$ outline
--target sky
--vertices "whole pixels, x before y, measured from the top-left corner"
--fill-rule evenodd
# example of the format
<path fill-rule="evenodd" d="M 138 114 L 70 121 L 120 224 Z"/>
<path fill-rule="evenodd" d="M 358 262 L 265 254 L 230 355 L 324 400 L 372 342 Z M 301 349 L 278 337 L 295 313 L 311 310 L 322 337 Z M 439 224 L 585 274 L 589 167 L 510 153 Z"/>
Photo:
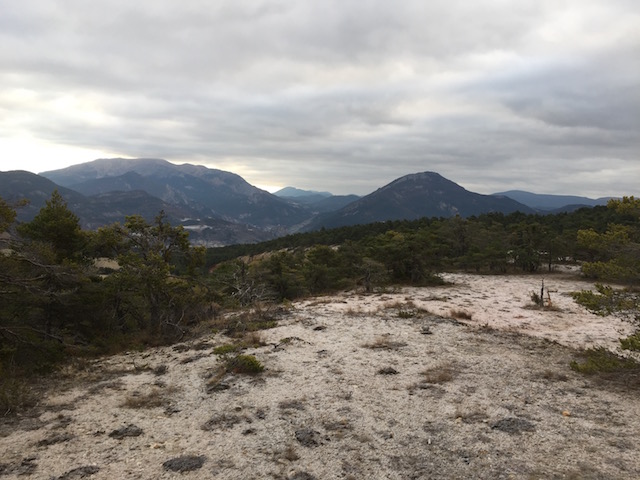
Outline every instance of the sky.
<path fill-rule="evenodd" d="M 253 184 L 271 190 L 287 186 L 345 194 L 367 194 L 403 175 L 432 170 L 474 192 L 487 193 L 517 189 L 540 193 L 590 196 L 640 194 L 640 3 L 636 0 L 270 0 L 179 0 L 132 1 L 128 0 L 0 0 L 0 170 L 28 170 L 36 173 L 103 158 L 162 158 L 175 163 L 194 163 L 237 173 Z"/>

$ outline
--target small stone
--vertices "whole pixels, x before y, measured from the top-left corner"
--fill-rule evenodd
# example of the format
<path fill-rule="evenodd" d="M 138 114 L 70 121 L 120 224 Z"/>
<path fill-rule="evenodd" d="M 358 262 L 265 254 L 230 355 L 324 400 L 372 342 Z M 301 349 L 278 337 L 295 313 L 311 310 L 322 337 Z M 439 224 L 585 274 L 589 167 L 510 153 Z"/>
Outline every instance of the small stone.
<path fill-rule="evenodd" d="M 316 477 L 308 473 L 309 472 L 297 472 L 288 478 L 288 480 L 316 480 Z"/>
<path fill-rule="evenodd" d="M 395 375 L 399 373 L 398 371 L 391 367 L 386 367 L 379 369 L 377 373 L 383 375 Z"/>
<path fill-rule="evenodd" d="M 98 472 L 100 468 L 96 466 L 83 466 L 70 470 L 61 476 L 56 480 L 71 480 L 82 479 L 90 476 Z"/>
<path fill-rule="evenodd" d="M 319 432 L 313 430 L 308 428 L 303 428 L 305 429 L 296 430 L 295 435 L 296 438 L 300 444 L 306 447 L 316 447 L 322 443 L 319 439 Z"/>
<path fill-rule="evenodd" d="M 140 428 L 130 423 L 128 426 L 117 429 L 113 431 L 109 434 L 109 437 L 117 439 L 122 439 L 126 437 L 135 437 L 139 436 L 143 434 L 143 430 Z"/>
<path fill-rule="evenodd" d="M 56 444 L 66 442 L 72 439 L 73 435 L 65 433 L 66 434 L 59 434 L 50 436 L 44 439 L 37 442 L 37 446 L 42 447 Z"/>
<path fill-rule="evenodd" d="M 201 468 L 206 460 L 206 456 L 198 456 L 188 455 L 174 458 L 166 461 L 163 464 L 164 469 L 177 472 L 185 472 L 197 470 Z"/>
<path fill-rule="evenodd" d="M 230 385 L 226 383 L 216 383 L 211 385 L 207 386 L 206 391 L 208 394 L 227 390 L 230 388 Z"/>
<path fill-rule="evenodd" d="M 524 431 L 534 431 L 535 429 L 534 424 L 526 420 L 518 418 L 506 418 L 502 419 L 491 425 L 491 429 L 498 430 L 511 434 L 519 434 Z"/>

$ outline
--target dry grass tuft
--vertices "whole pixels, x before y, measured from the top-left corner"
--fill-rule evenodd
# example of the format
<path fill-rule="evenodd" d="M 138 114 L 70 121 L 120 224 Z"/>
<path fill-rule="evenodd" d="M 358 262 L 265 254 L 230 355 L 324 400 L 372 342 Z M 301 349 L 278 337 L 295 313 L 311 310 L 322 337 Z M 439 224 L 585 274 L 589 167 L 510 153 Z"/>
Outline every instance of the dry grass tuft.
<path fill-rule="evenodd" d="M 424 370 L 421 374 L 423 378 L 422 381 L 429 384 L 440 384 L 448 382 L 453 380 L 458 371 L 453 363 L 444 363 L 431 368 Z"/>
<path fill-rule="evenodd" d="M 453 318 L 458 319 L 471 320 L 472 318 L 472 314 L 464 310 L 460 309 L 452 309 L 450 312 L 450 316 Z"/>
<path fill-rule="evenodd" d="M 257 348 L 266 345 L 263 334 L 259 331 L 251 331 L 246 333 L 245 334 L 240 343 L 242 347 L 249 348 Z"/>
<path fill-rule="evenodd" d="M 479 409 L 471 409 L 473 408 L 465 409 L 457 408 L 454 415 L 454 419 L 458 419 L 463 422 L 468 424 L 477 423 L 483 422 L 489 418 L 488 414 L 484 411 Z"/>
<path fill-rule="evenodd" d="M 549 381 L 560 381 L 560 382 L 569 380 L 566 374 L 548 369 L 540 373 L 536 376 L 537 378 Z"/>
<path fill-rule="evenodd" d="M 281 451 L 282 452 L 278 452 L 279 456 L 284 459 L 288 461 L 293 462 L 300 459 L 300 457 L 295 448 L 293 445 L 290 444 Z"/>
<path fill-rule="evenodd" d="M 217 325 L 218 329 L 224 331 L 226 335 L 238 338 L 242 338 L 248 332 L 255 332 L 259 330 L 263 330 L 277 327 L 278 323 L 274 312 L 269 309 L 256 308 L 252 310 L 247 310 L 224 317 L 218 320 Z"/>
<path fill-rule="evenodd" d="M 412 300 L 408 300 L 404 302 L 398 301 L 383 304 L 380 308 L 380 310 L 414 310 L 419 309 Z"/>
<path fill-rule="evenodd" d="M 212 431 L 222 429 L 230 429 L 243 421 L 249 421 L 248 417 L 231 414 L 224 413 L 215 415 L 201 426 L 202 430 L 207 431 Z"/>
<path fill-rule="evenodd" d="M 401 342 L 395 341 L 388 335 L 381 335 L 376 337 L 374 341 L 367 343 L 363 344 L 362 347 L 371 349 L 375 349 L 394 350 L 407 346 L 407 342 Z"/>
<path fill-rule="evenodd" d="M 151 392 L 144 394 L 137 392 L 133 393 L 127 397 L 121 406 L 126 408 L 137 409 L 148 409 L 160 407 L 165 405 L 166 401 L 162 393 L 159 389 L 153 389 Z"/>
<path fill-rule="evenodd" d="M 280 402 L 278 406 L 282 410 L 305 410 L 306 407 L 304 403 L 304 399 L 300 400 L 301 399 L 295 399 L 293 400 L 284 400 Z"/>

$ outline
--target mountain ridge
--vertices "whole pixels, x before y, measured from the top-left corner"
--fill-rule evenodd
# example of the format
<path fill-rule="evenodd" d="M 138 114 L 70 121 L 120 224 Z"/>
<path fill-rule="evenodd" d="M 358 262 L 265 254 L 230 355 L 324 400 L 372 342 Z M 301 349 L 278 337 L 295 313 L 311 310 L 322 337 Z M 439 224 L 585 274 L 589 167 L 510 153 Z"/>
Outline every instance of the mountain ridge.
<path fill-rule="evenodd" d="M 511 190 L 492 194 L 496 196 L 506 196 L 532 208 L 543 211 L 551 211 L 563 209 L 570 206 L 574 209 L 579 206 L 590 206 L 605 205 L 612 197 L 602 197 L 595 199 L 587 197 L 571 195 L 539 194 L 521 190 Z"/>
<path fill-rule="evenodd" d="M 41 175 L 68 188 L 78 189 L 86 194 L 90 191 L 105 193 L 114 189 L 145 190 L 168 203 L 191 204 L 204 216 L 219 217 L 227 221 L 244 223 L 269 230 L 279 230 L 288 228 L 305 220 L 309 214 L 308 210 L 300 205 L 296 205 L 251 185 L 240 176 L 233 173 L 192 164 L 175 165 L 165 160 L 146 158 L 129 160 L 120 158 L 102 159 L 57 170 L 42 173 Z"/>
<path fill-rule="evenodd" d="M 152 221 L 159 210 L 164 210 L 174 224 L 181 224 L 190 231 L 194 242 L 211 246 L 223 244 L 257 242 L 296 232 L 391 220 L 409 220 L 425 217 L 469 216 L 492 212 L 552 213 L 582 208 L 582 204 L 572 204 L 549 210 L 536 209 L 509 196 L 524 197 L 528 201 L 554 206 L 548 202 L 585 201 L 586 197 L 541 195 L 515 190 L 488 195 L 471 192 L 436 172 L 428 171 L 402 176 L 363 197 L 331 194 L 288 187 L 273 194 L 253 186 L 237 174 L 188 163 L 177 165 L 162 159 L 145 158 L 137 159 L 114 158 L 97 160 L 38 175 L 22 171 L 0 172 L 0 195 L 11 202 L 31 196 L 32 204 L 18 212 L 19 221 L 29 221 L 57 188 L 86 227 L 93 228 L 116 221 L 123 221 L 126 215 L 139 214 Z M 586 199 L 601 203 L 607 199 Z"/>
<path fill-rule="evenodd" d="M 320 216 L 304 229 L 311 230 L 322 228 L 331 228 L 356 224 L 390 220 L 411 220 L 423 217 L 448 217 L 459 215 L 464 217 L 497 211 L 504 213 L 510 213 L 518 210 L 524 213 L 536 213 L 533 209 L 507 197 L 484 195 L 468 191 L 459 185 L 435 172 L 428 171 L 403 176 L 367 195 L 334 212 Z"/>

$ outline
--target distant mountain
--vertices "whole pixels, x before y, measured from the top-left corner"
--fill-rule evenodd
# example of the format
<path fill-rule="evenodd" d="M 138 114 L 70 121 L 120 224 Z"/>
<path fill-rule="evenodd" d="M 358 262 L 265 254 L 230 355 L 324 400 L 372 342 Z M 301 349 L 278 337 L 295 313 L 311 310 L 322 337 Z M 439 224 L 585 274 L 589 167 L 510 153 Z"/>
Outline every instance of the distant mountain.
<path fill-rule="evenodd" d="M 274 193 L 274 195 L 281 197 L 285 197 L 290 198 L 300 197 L 317 196 L 326 198 L 332 196 L 332 194 L 328 192 L 322 192 L 306 190 L 299 189 L 294 187 L 288 186 Z"/>
<path fill-rule="evenodd" d="M 325 198 L 314 203 L 310 206 L 316 211 L 322 213 L 330 212 L 338 210 L 360 199 L 362 197 L 355 195 L 335 195 L 330 197 Z"/>
<path fill-rule="evenodd" d="M 339 209 L 360 198 L 358 195 L 333 195 L 328 192 L 318 192 L 298 189 L 294 187 L 286 187 L 274 193 L 274 194 L 295 204 L 308 206 L 314 213 L 324 213 L 334 211 Z"/>
<path fill-rule="evenodd" d="M 534 214 L 534 210 L 507 197 L 484 195 L 467 191 L 462 187 L 434 172 L 425 172 L 404 176 L 335 212 L 318 216 L 304 230 L 311 230 L 323 227 L 329 228 L 382 221 L 406 219 L 410 220 L 425 217 L 448 217 L 459 215 L 464 217 L 491 212 L 510 213 L 516 211 Z"/>
<path fill-rule="evenodd" d="M 390 220 L 477 215 L 490 212 L 553 213 L 606 203 L 607 198 L 595 199 L 558 195 L 541 195 L 515 190 L 492 195 L 483 195 L 469 191 L 433 171 L 404 176 L 362 198 L 353 195 L 335 196 L 327 192 L 317 192 L 288 187 L 272 194 L 251 185 L 237 174 L 190 164 L 176 165 L 161 159 L 116 159 L 99 160 L 37 175 L 24 171 L 0 172 L 0 196 L 11 203 L 28 198 L 31 204 L 18 210 L 18 221 L 30 221 L 57 188 L 73 211 L 78 215 L 84 228 L 90 229 L 124 220 L 127 215 L 140 214 L 150 222 L 162 209 L 174 225 L 181 224 L 189 231 L 193 242 L 210 246 L 258 242 L 295 232 Z"/>
<path fill-rule="evenodd" d="M 86 194 L 105 193 L 111 191 L 123 191 L 142 190 L 168 203 L 188 205 L 202 215 L 221 218 L 233 222 L 239 222 L 273 230 L 285 229 L 308 219 L 310 212 L 304 206 L 296 205 L 249 184 L 237 174 L 190 164 L 176 165 L 162 159 L 117 159 L 102 159 L 54 171 L 44 172 L 41 175 L 59 184 Z"/>
<path fill-rule="evenodd" d="M 569 211 L 586 206 L 606 205 L 608 201 L 611 197 L 605 197 L 594 199 L 579 196 L 559 195 L 539 194 L 518 190 L 512 190 L 493 194 L 497 196 L 505 196 L 517 201 L 532 208 L 543 211 L 548 211 L 569 208 Z"/>
<path fill-rule="evenodd" d="M 24 199 L 29 201 L 28 205 L 17 209 L 17 221 L 28 222 L 33 219 L 51 196 L 52 192 L 57 189 L 67 203 L 69 209 L 77 215 L 83 228 L 91 230 L 117 222 L 124 222 L 126 216 L 138 214 L 151 223 L 161 210 L 165 212 L 170 223 L 174 225 L 182 225 L 189 231 L 192 243 L 214 246 L 219 246 L 237 243 L 253 243 L 275 238 L 281 231 L 267 231 L 244 224 L 230 222 L 216 216 L 202 217 L 199 211 L 193 209 L 188 205 L 180 205 L 168 203 L 141 190 L 103 192 L 96 195 L 86 195 L 56 184 L 47 178 L 25 171 L 0 172 L 0 197 L 12 204 Z"/>

